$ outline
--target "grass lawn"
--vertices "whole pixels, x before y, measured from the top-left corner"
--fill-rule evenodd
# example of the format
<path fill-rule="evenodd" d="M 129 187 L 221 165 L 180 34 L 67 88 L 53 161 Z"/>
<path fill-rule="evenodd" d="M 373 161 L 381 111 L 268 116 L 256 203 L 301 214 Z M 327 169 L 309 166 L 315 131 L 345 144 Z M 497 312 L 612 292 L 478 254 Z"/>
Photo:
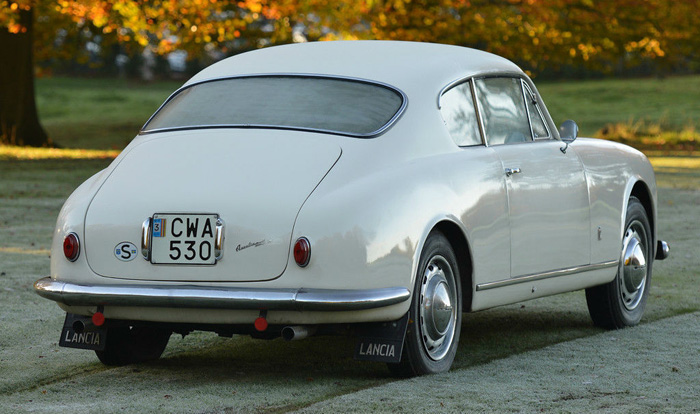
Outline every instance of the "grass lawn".
<path fill-rule="evenodd" d="M 59 146 L 69 148 L 108 149 L 123 149 L 138 132 L 143 125 L 173 91 L 180 87 L 183 82 L 159 82 L 149 84 L 116 79 L 62 78 L 43 78 L 36 81 L 37 104 L 40 118 L 51 139 Z"/>
<path fill-rule="evenodd" d="M 46 78 L 37 80 L 36 89 L 40 117 L 51 138 L 60 146 L 70 148 L 121 149 L 136 135 L 141 127 L 168 96 L 180 86 L 181 82 L 136 83 L 113 79 Z M 625 123 L 632 120 L 658 124 L 669 130 L 680 130 L 689 126 L 696 126 L 700 115 L 700 75 L 656 79 L 603 80 L 567 82 L 537 82 L 538 88 L 557 126 L 566 119 L 573 119 L 579 124 L 581 136 L 591 136 L 609 123 Z"/>
<path fill-rule="evenodd" d="M 699 127 L 700 111 L 700 76 L 689 76 L 671 77 L 663 79 L 616 79 L 581 81 L 537 82 L 538 89 L 557 126 L 567 119 L 574 119 L 579 126 L 581 136 L 592 136 L 607 124 L 624 123 L 630 120 L 642 120 L 675 130 L 679 130 L 689 125 Z"/>

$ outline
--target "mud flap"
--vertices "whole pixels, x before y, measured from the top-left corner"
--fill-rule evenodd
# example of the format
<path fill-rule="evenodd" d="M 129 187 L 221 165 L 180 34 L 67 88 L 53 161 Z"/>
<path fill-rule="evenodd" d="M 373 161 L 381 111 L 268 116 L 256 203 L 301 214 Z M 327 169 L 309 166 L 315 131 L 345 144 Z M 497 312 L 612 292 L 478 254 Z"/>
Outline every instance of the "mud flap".
<path fill-rule="evenodd" d="M 59 346 L 73 348 L 94 350 L 99 351 L 103 351 L 106 345 L 107 331 L 104 327 L 98 327 L 93 324 L 91 318 L 87 316 L 78 315 L 67 313 L 59 343 Z M 76 330 L 77 327 L 83 328 Z"/>
<path fill-rule="evenodd" d="M 363 360 L 392 363 L 400 363 L 408 322 L 408 312 L 399 320 L 388 322 L 360 324 L 356 329 L 358 340 L 355 350 L 354 357 L 357 360 Z"/>

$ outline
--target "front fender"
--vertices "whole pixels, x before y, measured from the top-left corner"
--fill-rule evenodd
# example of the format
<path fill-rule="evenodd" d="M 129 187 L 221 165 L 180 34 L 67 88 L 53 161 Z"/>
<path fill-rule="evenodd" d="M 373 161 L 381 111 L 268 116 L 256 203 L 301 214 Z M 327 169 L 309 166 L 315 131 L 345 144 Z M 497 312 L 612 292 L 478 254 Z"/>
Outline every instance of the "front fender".
<path fill-rule="evenodd" d="M 653 168 L 644 154 L 630 147 L 617 143 L 596 139 L 581 138 L 576 140 L 572 145 L 581 158 L 585 167 L 589 188 L 591 204 L 591 262 L 596 263 L 619 259 L 621 242 L 624 230 L 624 223 L 630 195 L 644 188 L 648 195 L 651 211 L 650 221 L 656 223 L 656 184 Z"/>

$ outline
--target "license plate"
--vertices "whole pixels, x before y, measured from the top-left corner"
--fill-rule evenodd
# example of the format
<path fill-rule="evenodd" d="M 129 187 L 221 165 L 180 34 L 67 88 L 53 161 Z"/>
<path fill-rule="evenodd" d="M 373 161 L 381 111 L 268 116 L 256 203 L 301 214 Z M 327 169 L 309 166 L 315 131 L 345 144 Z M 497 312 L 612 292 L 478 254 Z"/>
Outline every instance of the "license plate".
<path fill-rule="evenodd" d="M 153 216 L 151 231 L 151 262 L 157 264 L 215 265 L 216 261 L 216 246 L 217 224 L 218 214 L 172 214 L 158 213 Z"/>

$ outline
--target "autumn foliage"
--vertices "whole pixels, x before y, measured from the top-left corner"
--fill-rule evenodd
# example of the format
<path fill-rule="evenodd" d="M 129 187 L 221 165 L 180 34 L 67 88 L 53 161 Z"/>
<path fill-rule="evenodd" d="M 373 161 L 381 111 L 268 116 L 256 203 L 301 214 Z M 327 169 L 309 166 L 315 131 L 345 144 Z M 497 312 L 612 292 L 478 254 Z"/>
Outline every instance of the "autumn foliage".
<path fill-rule="evenodd" d="M 565 66 L 583 67 L 597 71 L 608 72 L 650 61 L 663 70 L 698 65 L 700 0 L 625 0 L 605 1 L 583 0 L 350 0 L 340 1 L 318 0 L 179 0 L 125 1 L 86 0 L 68 1 L 17 0 L 0 2 L 0 24 L 13 34 L 23 30 L 16 17 L 19 9 L 35 8 L 36 51 L 41 57 L 62 53 L 55 45 L 55 37 L 72 35 L 79 40 L 99 36 L 102 42 L 117 42 L 133 52 L 146 47 L 161 55 L 179 49 L 188 51 L 190 57 L 200 56 L 209 48 L 232 54 L 242 50 L 297 40 L 300 35 L 309 40 L 352 39 L 394 39 L 446 43 L 477 47 L 508 57 L 534 72 Z"/>
<path fill-rule="evenodd" d="M 98 65 L 105 62 L 94 57 L 115 50 L 136 58 L 145 50 L 162 56 L 176 50 L 186 51 L 189 59 L 220 57 L 269 45 L 310 40 L 358 39 L 392 39 L 456 44 L 487 50 L 511 59 L 532 74 L 583 73 L 624 73 L 631 68 L 644 68 L 646 73 L 693 72 L 700 70 L 700 0 L 361 0 L 112 0 L 0 0 L 0 105 L 0 142 L 19 144 L 46 145 L 48 141 L 37 120 L 34 107 L 32 78 L 36 62 L 76 62 L 82 65 Z"/>

